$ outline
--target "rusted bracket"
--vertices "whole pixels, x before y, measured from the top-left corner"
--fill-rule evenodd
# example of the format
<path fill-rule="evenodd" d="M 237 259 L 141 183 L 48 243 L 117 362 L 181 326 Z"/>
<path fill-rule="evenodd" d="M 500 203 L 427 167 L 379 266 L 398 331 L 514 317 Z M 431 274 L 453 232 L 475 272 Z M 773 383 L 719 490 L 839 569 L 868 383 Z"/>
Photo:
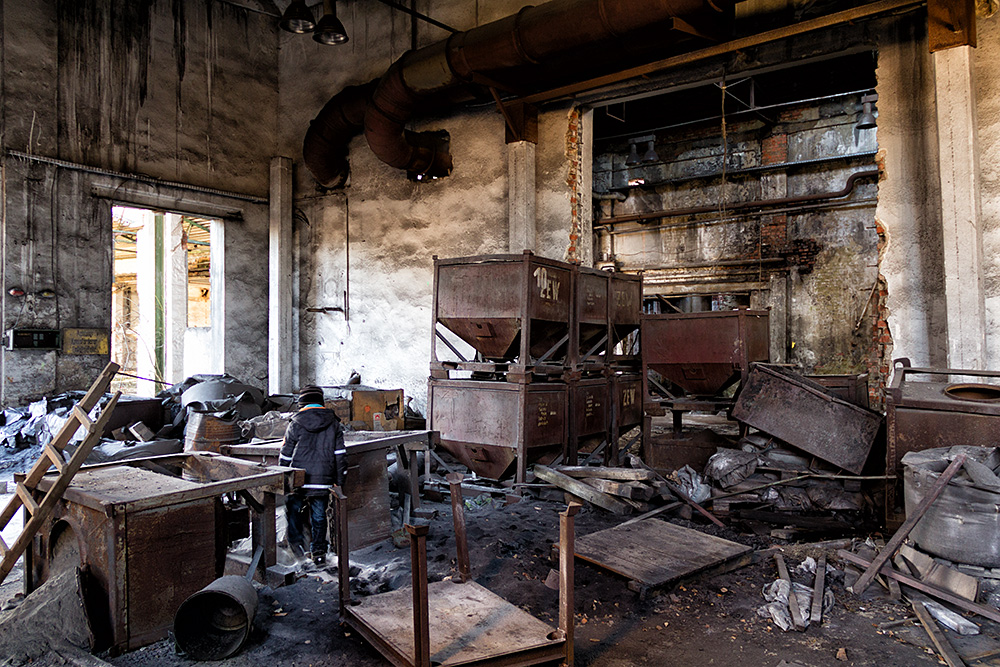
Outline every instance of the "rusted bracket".
<path fill-rule="evenodd" d="M 500 98 L 496 88 L 491 86 L 489 89 L 501 114 L 504 118 L 506 127 L 505 140 L 507 144 L 522 141 L 526 141 L 538 144 L 538 112 L 537 107 L 517 101 L 510 103 L 504 103 Z"/>
<path fill-rule="evenodd" d="M 927 0 L 927 9 L 928 39 L 930 53 L 960 46 L 977 46 L 977 32 L 975 0 Z"/>

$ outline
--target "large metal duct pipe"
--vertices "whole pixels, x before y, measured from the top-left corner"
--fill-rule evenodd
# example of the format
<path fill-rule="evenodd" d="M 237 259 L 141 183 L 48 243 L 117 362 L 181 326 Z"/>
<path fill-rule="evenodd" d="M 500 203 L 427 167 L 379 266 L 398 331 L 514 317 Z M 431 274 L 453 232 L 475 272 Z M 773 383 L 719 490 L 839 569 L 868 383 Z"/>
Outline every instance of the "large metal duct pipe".
<path fill-rule="evenodd" d="M 537 73 L 554 64 L 570 59 L 581 76 L 596 66 L 605 65 L 637 47 L 646 47 L 669 38 L 669 22 L 676 18 L 699 27 L 715 25 L 734 0 L 552 0 L 540 6 L 528 6 L 512 16 L 454 35 L 445 40 L 409 53 L 396 61 L 379 81 L 364 113 L 364 130 L 369 146 L 384 163 L 413 173 L 445 177 L 451 170 L 451 157 L 439 133 L 411 133 L 404 126 L 419 112 L 442 105 L 446 93 L 476 81 L 476 75 L 490 76 L 513 70 Z M 356 131 L 356 98 L 350 98 L 351 112 L 339 109 L 344 91 L 332 99 L 314 120 L 305 141 L 304 158 L 308 168 L 322 185 L 331 186 L 331 174 L 341 174 L 348 140 Z"/>

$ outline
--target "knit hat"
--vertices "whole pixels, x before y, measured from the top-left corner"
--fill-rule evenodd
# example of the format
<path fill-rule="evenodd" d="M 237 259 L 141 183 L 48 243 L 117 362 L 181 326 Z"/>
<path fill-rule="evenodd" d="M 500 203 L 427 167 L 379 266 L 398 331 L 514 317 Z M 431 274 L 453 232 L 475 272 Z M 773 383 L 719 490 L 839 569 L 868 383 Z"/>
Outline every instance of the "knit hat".
<path fill-rule="evenodd" d="M 302 406 L 310 404 L 315 404 L 324 405 L 324 392 L 320 387 L 313 385 L 308 385 L 299 390 L 298 397 L 298 404 Z"/>

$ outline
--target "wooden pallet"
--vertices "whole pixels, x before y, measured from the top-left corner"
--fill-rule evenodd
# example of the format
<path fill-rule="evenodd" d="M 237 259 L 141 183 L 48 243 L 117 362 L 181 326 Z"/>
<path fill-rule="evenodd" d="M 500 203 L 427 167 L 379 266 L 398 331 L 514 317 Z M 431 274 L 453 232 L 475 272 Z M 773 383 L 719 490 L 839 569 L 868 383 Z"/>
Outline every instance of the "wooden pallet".
<path fill-rule="evenodd" d="M 24 507 L 30 515 L 13 544 L 9 546 L 0 538 L 0 584 L 4 581 L 39 529 L 48 517 L 75 475 L 100 439 L 121 394 L 117 392 L 105 407 L 96 421 L 90 419 L 88 414 L 107 390 L 119 366 L 111 361 L 104 369 L 85 395 L 73 408 L 68 419 L 53 440 L 44 447 L 41 455 L 23 481 L 17 483 L 14 495 L 0 514 L 0 531 L 7 526 L 19 508 Z M 57 469 L 57 480 L 39 500 L 40 493 L 35 488 L 52 465 Z M 81 425 L 88 433 L 70 458 L 66 459 L 64 450 Z"/>
<path fill-rule="evenodd" d="M 662 588 L 681 579 L 723 566 L 738 566 L 752 548 L 653 518 L 641 521 L 604 530 L 579 538 L 576 544 L 576 557 L 630 579 L 629 586 L 643 597 L 650 591 Z"/>

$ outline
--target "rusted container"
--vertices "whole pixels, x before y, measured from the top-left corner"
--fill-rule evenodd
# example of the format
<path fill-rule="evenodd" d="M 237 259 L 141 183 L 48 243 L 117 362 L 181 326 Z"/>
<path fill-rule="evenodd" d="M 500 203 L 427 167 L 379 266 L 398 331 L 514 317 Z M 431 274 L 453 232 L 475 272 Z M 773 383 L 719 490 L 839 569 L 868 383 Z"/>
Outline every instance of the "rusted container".
<path fill-rule="evenodd" d="M 597 378 L 572 380 L 568 383 L 569 399 L 569 435 L 565 455 L 566 462 L 571 465 L 576 465 L 577 455 L 585 440 L 592 439 L 595 446 L 607 439 L 610 425 L 609 382 L 608 378 L 601 377 Z"/>
<path fill-rule="evenodd" d="M 643 419 L 642 396 L 642 377 L 637 373 L 615 374 L 610 378 L 614 402 L 613 425 L 619 433 L 626 431 L 642 424 Z"/>
<path fill-rule="evenodd" d="M 570 364 L 585 366 L 604 365 L 606 358 L 610 336 L 609 319 L 609 298 L 611 274 L 599 270 L 583 267 L 575 267 L 575 280 L 573 304 L 573 325 L 574 333 L 570 353 Z"/>
<path fill-rule="evenodd" d="M 997 445 L 997 434 L 1000 430 L 1000 372 L 954 369 L 914 368 L 908 358 L 894 360 L 894 373 L 886 398 L 887 441 L 886 454 L 886 472 L 897 475 L 897 482 L 887 487 L 887 520 L 891 525 L 898 500 L 902 475 L 902 457 L 909 452 L 959 445 L 991 447 Z M 975 382 L 964 381 L 970 377 L 979 379 Z"/>
<path fill-rule="evenodd" d="M 868 385 L 868 373 L 862 374 L 836 374 L 806 375 L 807 378 L 825 387 L 840 398 L 865 408 L 870 407 Z"/>
<path fill-rule="evenodd" d="M 692 395 L 703 396 L 716 396 L 736 382 L 746 377 L 752 362 L 769 362 L 769 324 L 767 311 L 740 310 L 673 314 L 643 315 L 641 327 L 642 361 L 644 374 L 649 370 L 655 371 Z"/>
<path fill-rule="evenodd" d="M 209 413 L 190 412 L 185 429 L 185 451 L 207 451 L 219 453 L 220 447 L 237 443 L 241 438 L 241 429 L 236 418 L 228 419 L 221 419 Z"/>
<path fill-rule="evenodd" d="M 561 361 L 566 357 L 570 332 L 573 265 L 539 257 L 526 250 L 523 255 L 497 255 L 434 260 L 434 300 L 435 328 L 438 322 L 473 348 L 484 358 L 491 361 L 512 361 L 519 358 L 521 364 L 528 365 L 538 360 Z M 433 361 L 437 361 L 437 335 L 432 348 Z"/>
<path fill-rule="evenodd" d="M 567 437 L 567 386 L 562 383 L 521 384 L 517 383 L 430 379 L 429 384 L 429 409 L 431 429 L 440 432 L 440 445 L 478 474 L 498 480 L 516 463 L 516 481 L 524 482 L 526 465 L 546 453 L 559 454 Z"/>
<path fill-rule="evenodd" d="M 610 362 L 619 364 L 626 363 L 634 366 L 635 371 L 639 368 L 641 348 L 637 340 L 642 319 L 642 276 L 622 273 L 611 273 L 609 298 L 611 327 Z"/>
<path fill-rule="evenodd" d="M 733 418 L 778 438 L 827 462 L 856 474 L 861 473 L 882 422 L 881 415 L 841 399 L 821 385 L 780 367 L 761 364 L 754 364 L 738 395 L 732 411 Z"/>

